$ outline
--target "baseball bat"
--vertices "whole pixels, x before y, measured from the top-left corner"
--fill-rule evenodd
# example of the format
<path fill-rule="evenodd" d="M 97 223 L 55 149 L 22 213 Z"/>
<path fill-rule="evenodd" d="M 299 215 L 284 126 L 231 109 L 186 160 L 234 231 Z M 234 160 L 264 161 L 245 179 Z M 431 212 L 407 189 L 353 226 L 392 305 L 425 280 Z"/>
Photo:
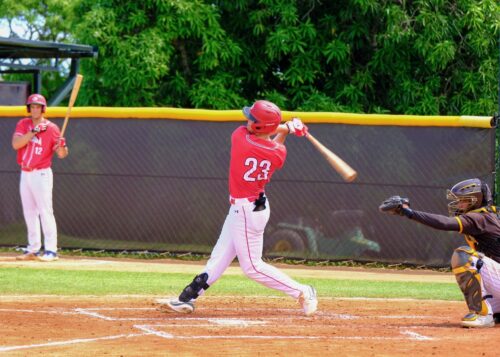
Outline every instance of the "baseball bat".
<path fill-rule="evenodd" d="M 63 125 L 61 131 L 61 137 L 63 137 L 69 120 L 70 114 L 76 100 L 83 77 L 82 75 L 78 74 L 76 77 L 72 90 L 70 97 L 68 106 L 66 114 Z"/>
<path fill-rule="evenodd" d="M 306 137 L 313 145 L 324 157 L 334 170 L 339 173 L 346 182 L 351 182 L 355 180 L 357 176 L 357 172 L 352 168 L 348 164 L 326 147 L 315 138 L 309 133 L 308 133 Z"/>

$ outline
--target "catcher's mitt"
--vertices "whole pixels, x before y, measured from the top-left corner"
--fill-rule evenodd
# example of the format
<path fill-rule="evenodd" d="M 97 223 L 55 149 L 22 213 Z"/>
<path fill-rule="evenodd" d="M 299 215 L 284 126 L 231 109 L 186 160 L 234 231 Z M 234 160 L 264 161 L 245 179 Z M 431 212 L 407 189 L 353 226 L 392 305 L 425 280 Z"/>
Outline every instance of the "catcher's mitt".
<path fill-rule="evenodd" d="M 393 196 L 383 201 L 379 208 L 380 211 L 386 213 L 403 216 L 404 215 L 403 210 L 403 204 L 410 205 L 409 200 L 408 198 L 403 198 L 399 196 Z"/>

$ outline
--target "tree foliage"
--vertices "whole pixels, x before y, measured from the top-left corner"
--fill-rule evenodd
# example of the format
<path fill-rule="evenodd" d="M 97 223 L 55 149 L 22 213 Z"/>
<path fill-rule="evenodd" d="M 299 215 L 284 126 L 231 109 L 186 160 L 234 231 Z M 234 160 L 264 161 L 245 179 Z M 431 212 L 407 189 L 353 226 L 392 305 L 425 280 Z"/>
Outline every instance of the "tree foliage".
<path fill-rule="evenodd" d="M 74 0 L 0 0 L 0 19 L 3 25 L 9 28 L 10 37 L 31 40 L 35 40 L 57 42 L 73 42 L 72 30 L 74 11 L 73 6 Z M 65 72 L 69 65 L 69 61 L 60 61 L 58 65 L 62 67 L 62 71 L 52 71 L 42 72 L 44 87 L 44 94 L 50 93 L 54 93 L 57 89 L 65 80 Z M 6 80 L 16 80 L 31 81 L 32 76 L 25 74 L 23 75 L 4 75 Z M 36 64 L 48 66 L 55 66 L 54 60 L 40 59 L 33 60 L 28 64 Z M 15 60 L 14 63 L 20 63 L 22 60 Z M 27 64 L 27 59 L 23 59 L 23 63 Z"/>
<path fill-rule="evenodd" d="M 24 17 L 27 21 L 34 21 L 27 15 L 53 16 L 42 9 L 49 9 L 66 20 L 64 26 L 51 23 L 51 34 L 67 33 L 74 42 L 99 46 L 99 57 L 95 60 L 81 60 L 85 83 L 79 103 L 90 105 L 123 106 L 162 106 L 234 109 L 260 98 L 266 98 L 289 110 L 340 111 L 375 113 L 489 115 L 497 110 L 499 60 L 498 39 L 500 35 L 500 6 L 497 0 L 351 0 L 331 1 L 309 0 L 142 0 L 46 0 L 39 2 L 28 0 L 3 0 L 12 3 L 8 10 L 0 9 L 0 18 Z"/>

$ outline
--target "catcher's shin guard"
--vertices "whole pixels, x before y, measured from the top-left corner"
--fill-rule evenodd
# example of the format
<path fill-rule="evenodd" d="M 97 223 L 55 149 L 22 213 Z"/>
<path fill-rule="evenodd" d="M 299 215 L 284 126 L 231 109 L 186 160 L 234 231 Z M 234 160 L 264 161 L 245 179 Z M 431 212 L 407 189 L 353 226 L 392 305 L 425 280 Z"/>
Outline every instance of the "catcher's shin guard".
<path fill-rule="evenodd" d="M 479 272 L 482 266 L 483 262 L 477 251 L 467 246 L 462 246 L 454 250 L 451 260 L 451 264 L 452 270 L 455 275 L 458 284 L 464 296 L 470 311 L 482 315 L 486 315 L 488 312 L 488 307 L 484 299 L 489 296 L 482 297 L 482 281 Z M 475 263 L 473 257 L 477 258 Z"/>
<path fill-rule="evenodd" d="M 196 276 L 190 284 L 184 288 L 179 297 L 179 301 L 184 302 L 188 302 L 198 297 L 201 290 L 206 290 L 210 287 L 207 283 L 208 277 L 208 273 L 203 273 Z"/>

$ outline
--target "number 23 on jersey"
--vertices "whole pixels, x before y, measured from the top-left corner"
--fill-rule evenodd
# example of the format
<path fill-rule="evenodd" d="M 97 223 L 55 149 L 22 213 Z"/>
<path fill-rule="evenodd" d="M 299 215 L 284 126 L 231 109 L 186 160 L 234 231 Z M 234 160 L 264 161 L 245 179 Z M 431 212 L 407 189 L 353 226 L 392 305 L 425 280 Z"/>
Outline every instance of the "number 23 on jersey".
<path fill-rule="evenodd" d="M 263 180 L 267 180 L 268 178 L 269 171 L 271 167 L 271 162 L 268 160 L 263 160 L 259 162 L 256 158 L 250 157 L 245 160 L 245 166 L 250 168 L 245 172 L 244 176 L 244 180 L 251 182 Z"/>

